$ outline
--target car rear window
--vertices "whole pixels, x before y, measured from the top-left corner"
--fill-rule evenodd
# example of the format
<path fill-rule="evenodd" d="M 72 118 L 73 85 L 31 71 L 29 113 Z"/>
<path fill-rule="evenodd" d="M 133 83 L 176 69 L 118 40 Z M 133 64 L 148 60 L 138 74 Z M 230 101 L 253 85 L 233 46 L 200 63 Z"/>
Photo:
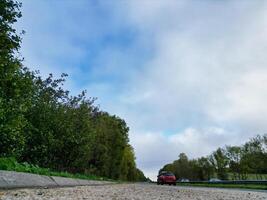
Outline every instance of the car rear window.
<path fill-rule="evenodd" d="M 174 176 L 174 174 L 172 173 L 166 173 L 166 176 Z"/>
<path fill-rule="evenodd" d="M 170 176 L 174 176 L 174 174 L 169 172 L 167 173 L 163 173 L 159 175 Z"/>

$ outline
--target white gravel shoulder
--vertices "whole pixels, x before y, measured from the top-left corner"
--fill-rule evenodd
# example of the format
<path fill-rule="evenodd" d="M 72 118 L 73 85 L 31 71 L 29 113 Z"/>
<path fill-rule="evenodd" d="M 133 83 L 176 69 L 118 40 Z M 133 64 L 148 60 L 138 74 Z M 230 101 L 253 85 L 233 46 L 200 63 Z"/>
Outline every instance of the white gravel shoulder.
<path fill-rule="evenodd" d="M 0 191 L 0 200 L 39 200 L 43 199 L 46 200 L 50 199 L 57 200 L 69 199 L 86 200 L 109 200 L 151 200 L 149 199 L 157 200 L 161 199 L 168 200 L 176 199 L 185 200 L 267 200 L 267 193 L 265 192 L 244 191 L 225 189 L 199 188 L 190 188 L 174 186 L 159 186 L 152 184 L 113 184 L 115 185 L 93 186 L 84 186 L 60 188 L 38 189 L 28 189 L 10 190 L 6 190 Z"/>

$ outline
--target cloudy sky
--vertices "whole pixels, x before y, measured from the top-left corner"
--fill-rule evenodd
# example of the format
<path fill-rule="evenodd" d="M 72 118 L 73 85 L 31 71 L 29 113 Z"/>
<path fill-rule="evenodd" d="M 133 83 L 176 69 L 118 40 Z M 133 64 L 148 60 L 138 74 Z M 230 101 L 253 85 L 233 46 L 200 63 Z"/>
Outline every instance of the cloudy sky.
<path fill-rule="evenodd" d="M 256 134 L 266 133 L 267 129 L 267 16 L 267 1 L 255 0 L 251 1 L 179 0 L 75 0 L 23 0 L 23 17 L 16 26 L 26 31 L 23 41 L 22 54 L 25 58 L 25 64 L 32 69 L 39 69 L 44 77 L 50 72 L 59 76 L 62 72 L 70 74 L 66 86 L 74 95 L 86 89 L 89 96 L 98 97 L 97 103 L 102 109 L 125 119 L 130 128 L 130 142 L 136 151 L 137 165 L 153 180 L 161 166 L 178 158 L 179 153 L 184 152 L 191 158 L 207 155 L 220 146 L 240 144 Z"/>

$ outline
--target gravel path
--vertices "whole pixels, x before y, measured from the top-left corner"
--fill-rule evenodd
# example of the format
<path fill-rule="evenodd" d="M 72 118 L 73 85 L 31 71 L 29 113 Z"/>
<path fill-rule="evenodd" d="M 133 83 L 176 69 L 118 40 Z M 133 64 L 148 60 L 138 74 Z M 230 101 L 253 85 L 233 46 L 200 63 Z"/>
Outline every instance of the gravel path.
<path fill-rule="evenodd" d="M 153 199 L 154 200 L 160 199 L 169 200 L 173 199 L 188 200 L 267 200 L 267 193 L 263 192 L 240 191 L 236 190 L 199 188 L 192 188 L 169 186 L 160 186 L 149 184 L 113 184 L 115 185 L 95 186 L 84 186 L 65 188 L 36 189 L 26 189 L 12 190 L 0 191 L 0 200 L 29 200 L 50 199 L 59 200 L 63 199 L 92 200 L 147 200 Z"/>

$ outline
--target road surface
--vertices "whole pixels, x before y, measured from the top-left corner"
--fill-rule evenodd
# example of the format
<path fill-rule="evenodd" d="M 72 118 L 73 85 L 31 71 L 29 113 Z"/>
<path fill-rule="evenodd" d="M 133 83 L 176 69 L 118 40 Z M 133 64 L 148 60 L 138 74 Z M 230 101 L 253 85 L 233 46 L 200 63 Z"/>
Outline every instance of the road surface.
<path fill-rule="evenodd" d="M 267 200 L 267 193 L 265 192 L 247 191 L 226 189 L 204 188 L 195 188 L 172 186 L 160 186 L 153 184 L 113 184 L 115 185 L 93 186 L 86 186 L 70 187 L 60 188 L 38 189 L 26 189 L 8 190 L 4 190 L 0 191 L 0 200 L 37 200 L 42 199 L 46 200 L 50 199 L 59 200 L 63 199 L 92 200 L 148 200 L 152 199 L 154 200 L 165 199 L 172 200 L 170 199 L 191 200 Z"/>

